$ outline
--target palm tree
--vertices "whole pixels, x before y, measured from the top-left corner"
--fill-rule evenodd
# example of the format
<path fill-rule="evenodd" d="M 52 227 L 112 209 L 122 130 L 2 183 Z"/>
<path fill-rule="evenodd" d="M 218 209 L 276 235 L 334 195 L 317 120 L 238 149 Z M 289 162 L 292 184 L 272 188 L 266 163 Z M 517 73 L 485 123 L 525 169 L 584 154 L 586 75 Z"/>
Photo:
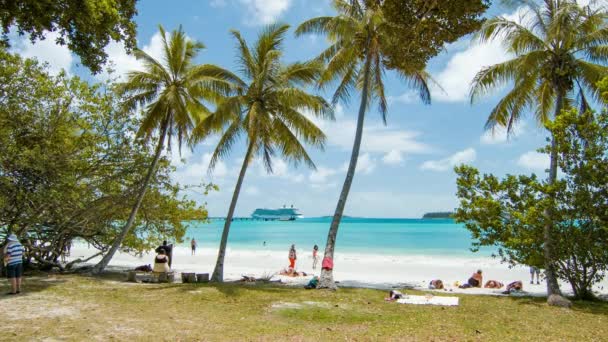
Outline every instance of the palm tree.
<path fill-rule="evenodd" d="M 141 125 L 137 135 L 149 141 L 158 130 L 157 142 L 153 159 L 144 178 L 135 190 L 136 199 L 127 221 L 107 252 L 102 259 L 94 268 L 94 272 L 98 273 L 103 271 L 130 231 L 149 184 L 154 176 L 156 168 L 167 139 L 170 143 L 172 137 L 176 137 L 181 151 L 182 142 L 197 123 L 210 112 L 201 100 L 217 102 L 222 94 L 229 94 L 231 87 L 231 81 L 234 77 L 231 73 L 213 65 L 195 65 L 193 60 L 204 45 L 188 38 L 181 28 L 172 32 L 168 41 L 166 31 L 160 26 L 160 31 L 163 43 L 163 61 L 155 59 L 142 50 L 137 49 L 133 52 L 137 59 L 143 62 L 144 71 L 131 71 L 126 82 L 118 85 L 119 92 L 125 95 L 124 110 L 130 112 L 141 106 L 144 110 Z"/>
<path fill-rule="evenodd" d="M 361 91 L 361 96 L 354 143 L 346 176 L 329 231 L 323 258 L 333 259 L 335 244 L 339 226 L 354 176 L 361 144 L 365 114 L 373 102 L 377 101 L 380 113 L 386 125 L 387 103 L 385 95 L 384 78 L 387 68 L 384 63 L 383 48 L 389 44 L 388 28 L 390 24 L 384 18 L 379 1 L 367 1 L 363 4 L 359 1 L 335 0 L 334 7 L 338 13 L 335 17 L 317 17 L 303 23 L 296 29 L 296 36 L 309 33 L 326 35 L 332 44 L 317 58 L 327 63 L 326 69 L 321 76 L 318 83 L 323 88 L 337 79 L 338 85 L 333 95 L 332 102 L 348 101 L 353 90 Z M 400 76 L 418 91 L 423 102 L 429 104 L 431 99 L 428 84 L 430 77 L 424 70 L 410 70 L 396 69 Z M 323 268 L 318 286 L 324 288 L 334 288 L 333 271 Z"/>
<path fill-rule="evenodd" d="M 506 127 L 509 133 L 528 108 L 534 111 L 536 120 L 541 126 L 558 116 L 564 107 L 571 106 L 577 96 L 583 111 L 589 107 L 589 97 L 601 102 L 597 82 L 608 74 L 608 69 L 605 65 L 608 60 L 608 28 L 607 24 L 608 14 L 604 8 L 596 7 L 593 3 L 589 6 L 581 7 L 573 0 L 545 0 L 539 3 L 531 0 L 523 2 L 527 5 L 525 14 L 518 23 L 500 16 L 485 22 L 477 36 L 483 42 L 500 38 L 509 52 L 515 56 L 511 60 L 485 68 L 477 74 L 472 84 L 471 97 L 472 102 L 482 95 L 505 84 L 512 84 L 512 88 L 499 102 L 489 115 L 486 124 L 486 129 L 493 129 L 498 126 Z M 544 212 L 548 222 L 544 229 L 544 260 L 546 271 L 548 295 L 561 295 L 555 272 L 553 227 L 551 209 Z M 548 183 L 553 185 L 557 176 L 557 156 L 556 141 L 552 139 Z"/>
<path fill-rule="evenodd" d="M 246 171 L 255 156 L 260 156 L 266 171 L 272 173 L 272 160 L 277 154 L 295 165 L 301 162 L 314 169 L 314 164 L 301 142 L 323 149 L 326 135 L 305 116 L 305 112 L 320 118 L 333 119 L 333 112 L 331 107 L 322 97 L 311 95 L 300 87 L 316 82 L 322 70 L 322 62 L 298 62 L 285 65 L 281 63 L 282 52 L 281 47 L 288 25 L 272 25 L 263 30 L 254 46 L 249 47 L 237 30 L 231 32 L 238 44 L 238 68 L 244 79 L 237 82 L 240 91 L 222 101 L 214 113 L 202 121 L 194 131 L 195 142 L 221 129 L 223 132 L 210 161 L 209 170 L 213 170 L 218 160 L 227 156 L 238 139 L 244 134 L 246 141 L 246 151 L 227 215 L 221 239 L 216 265 L 211 280 L 218 282 L 223 282 L 223 269 L 228 237 L 232 219 Z"/>

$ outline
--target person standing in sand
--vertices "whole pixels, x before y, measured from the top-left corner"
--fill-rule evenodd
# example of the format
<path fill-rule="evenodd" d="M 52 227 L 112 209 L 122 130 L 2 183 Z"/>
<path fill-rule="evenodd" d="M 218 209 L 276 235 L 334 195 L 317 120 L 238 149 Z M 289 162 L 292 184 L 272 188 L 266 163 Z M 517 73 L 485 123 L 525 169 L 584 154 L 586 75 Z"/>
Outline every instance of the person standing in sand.
<path fill-rule="evenodd" d="M 195 239 L 193 237 L 191 240 L 191 255 L 195 255 L 196 250 L 197 246 L 197 243 Z"/>
<path fill-rule="evenodd" d="M 312 252 L 313 262 L 313 267 L 312 265 L 313 270 L 317 268 L 316 267 L 318 262 L 318 245 L 315 244 L 313 248 L 313 254 Z"/>
<path fill-rule="evenodd" d="M 290 266 L 289 267 L 295 270 L 295 264 L 297 257 L 295 248 L 295 244 L 292 244 L 290 249 L 289 252 L 288 256 L 290 264 Z"/>
<path fill-rule="evenodd" d="M 7 238 L 8 242 L 4 249 L 4 264 L 6 267 L 7 277 L 11 285 L 11 291 L 7 294 L 12 295 L 19 294 L 21 291 L 21 287 L 23 271 L 23 258 L 24 248 L 15 234 L 11 234 Z"/>
<path fill-rule="evenodd" d="M 531 277 L 530 284 L 533 284 L 534 282 L 534 275 L 536 275 L 536 283 L 537 285 L 540 284 L 539 280 L 540 272 L 539 268 L 535 266 L 530 266 L 530 273 Z"/>

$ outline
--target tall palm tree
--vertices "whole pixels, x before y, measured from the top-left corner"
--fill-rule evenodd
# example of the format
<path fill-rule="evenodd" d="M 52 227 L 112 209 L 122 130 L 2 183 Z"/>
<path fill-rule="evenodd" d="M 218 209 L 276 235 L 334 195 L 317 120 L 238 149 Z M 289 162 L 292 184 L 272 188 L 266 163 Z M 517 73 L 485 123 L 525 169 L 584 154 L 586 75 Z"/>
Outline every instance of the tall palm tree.
<path fill-rule="evenodd" d="M 331 102 L 348 101 L 352 91 L 361 91 L 361 96 L 354 143 L 346 176 L 330 227 L 323 258 L 333 259 L 335 244 L 339 226 L 354 176 L 362 139 L 365 114 L 374 101 L 378 102 L 379 111 L 386 125 L 387 103 L 385 95 L 384 78 L 387 69 L 384 63 L 383 49 L 389 42 L 390 38 L 386 30 L 390 24 L 384 18 L 379 1 L 335 0 L 334 7 L 338 13 L 335 17 L 317 17 L 304 22 L 296 29 L 296 36 L 309 33 L 326 35 L 332 45 L 322 52 L 318 58 L 328 64 L 318 82 L 320 87 L 324 87 L 337 80 L 338 84 Z M 428 84 L 430 77 L 424 70 L 407 70 L 397 69 L 398 74 L 418 92 L 423 102 L 429 104 L 431 99 Z M 324 288 L 335 288 L 332 270 L 323 267 L 319 287 Z"/>
<path fill-rule="evenodd" d="M 194 126 L 210 113 L 202 100 L 216 102 L 224 94 L 229 94 L 234 77 L 231 73 L 216 66 L 207 64 L 199 65 L 194 64 L 193 60 L 204 45 L 188 38 L 181 28 L 172 32 L 169 38 L 161 25 L 160 29 L 163 45 L 163 59 L 159 61 L 138 48 L 134 52 L 135 57 L 143 63 L 144 71 L 131 71 L 126 82 L 118 85 L 120 93 L 125 94 L 124 111 L 130 112 L 141 106 L 144 110 L 141 125 L 137 135 L 149 141 L 158 130 L 157 141 L 154 156 L 146 174 L 136 190 L 136 199 L 127 221 L 107 252 L 102 259 L 94 268 L 94 272 L 98 273 L 103 271 L 130 231 L 149 184 L 154 175 L 166 141 L 170 142 L 172 137 L 176 137 L 181 151 L 182 141 L 187 137 Z"/>
<path fill-rule="evenodd" d="M 215 149 L 210 162 L 209 170 L 213 169 L 218 160 L 227 156 L 238 139 L 244 135 L 246 142 L 246 151 L 227 215 L 222 235 L 216 264 L 211 281 L 223 282 L 223 266 L 231 223 L 243 181 L 248 167 L 255 156 L 260 156 L 267 171 L 272 173 L 272 158 L 279 155 L 295 165 L 301 162 L 314 169 L 314 164 L 301 142 L 323 149 L 326 135 L 305 116 L 305 112 L 320 118 L 333 119 L 333 112 L 331 107 L 322 97 L 309 94 L 301 87 L 316 82 L 324 66 L 318 61 L 282 64 L 282 43 L 289 25 L 272 25 L 263 30 L 254 46 L 249 47 L 238 31 L 230 32 L 237 41 L 239 70 L 244 79 L 237 82 L 240 90 L 220 103 L 213 114 L 206 118 L 195 129 L 193 143 L 221 129 L 223 133 Z"/>
<path fill-rule="evenodd" d="M 485 22 L 477 36 L 483 42 L 499 38 L 514 58 L 508 61 L 485 68 L 476 75 L 472 84 L 471 97 L 472 102 L 482 95 L 505 84 L 512 84 L 512 89 L 500 100 L 487 119 L 486 128 L 492 129 L 498 126 L 506 127 L 509 133 L 528 109 L 534 111 L 536 120 L 541 126 L 558 116 L 564 107 L 572 106 L 578 96 L 583 111 L 589 106 L 589 99 L 601 101 L 596 83 L 608 74 L 606 63 L 608 59 L 608 11 L 592 2 L 589 6 L 582 7 L 573 0 L 554 0 L 534 1 L 520 1 L 527 5 L 525 14 L 518 23 L 500 16 Z M 544 229 L 544 260 L 546 271 L 548 295 L 561 295 L 555 272 L 553 226 L 551 219 L 552 215 L 550 209 L 544 212 L 548 222 Z M 553 185 L 557 176 L 557 158 L 556 141 L 552 139 L 548 183 Z"/>

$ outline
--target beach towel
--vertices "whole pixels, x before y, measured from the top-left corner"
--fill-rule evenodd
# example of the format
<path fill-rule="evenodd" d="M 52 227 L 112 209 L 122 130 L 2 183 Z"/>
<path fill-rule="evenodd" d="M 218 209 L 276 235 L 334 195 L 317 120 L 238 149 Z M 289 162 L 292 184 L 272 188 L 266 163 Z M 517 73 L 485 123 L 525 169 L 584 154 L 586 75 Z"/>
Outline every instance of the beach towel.
<path fill-rule="evenodd" d="M 454 306 L 459 306 L 459 298 L 457 297 L 430 296 L 425 296 L 407 295 L 402 298 L 397 300 L 397 303 L 405 304 L 426 305 L 431 305 Z"/>

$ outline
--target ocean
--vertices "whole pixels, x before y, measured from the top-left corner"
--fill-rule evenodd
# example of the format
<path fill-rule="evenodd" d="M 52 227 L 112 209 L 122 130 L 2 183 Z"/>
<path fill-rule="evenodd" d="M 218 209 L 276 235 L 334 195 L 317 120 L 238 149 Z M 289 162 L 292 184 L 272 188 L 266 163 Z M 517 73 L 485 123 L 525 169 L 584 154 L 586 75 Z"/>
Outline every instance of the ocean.
<path fill-rule="evenodd" d="M 338 234 L 336 249 L 340 252 L 361 254 L 412 255 L 478 257 L 491 255 L 492 249 L 487 248 L 475 253 L 470 251 L 472 241 L 470 232 L 462 224 L 458 224 L 450 219 L 410 219 L 354 218 L 343 218 Z M 307 251 L 317 244 L 322 255 L 324 249 L 331 218 L 322 218 L 306 218 L 293 221 L 264 221 L 236 220 L 232 223 L 229 236 L 229 248 L 244 250 L 257 250 L 286 251 L 292 243 L 298 250 Z M 189 245 L 190 238 L 194 237 L 200 247 L 215 249 L 219 244 L 224 221 L 213 219 L 210 223 L 190 222 L 184 245 Z"/>

